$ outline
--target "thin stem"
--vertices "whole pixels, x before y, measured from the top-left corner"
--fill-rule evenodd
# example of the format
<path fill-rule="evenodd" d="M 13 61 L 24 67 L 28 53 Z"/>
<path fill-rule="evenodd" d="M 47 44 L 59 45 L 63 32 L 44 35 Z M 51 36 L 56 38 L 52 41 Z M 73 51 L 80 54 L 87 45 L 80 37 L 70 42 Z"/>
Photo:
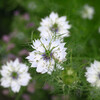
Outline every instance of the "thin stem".
<path fill-rule="evenodd" d="M 64 100 L 65 100 L 65 84 L 63 84 L 62 87 L 63 92 L 64 96 Z"/>
<path fill-rule="evenodd" d="M 22 88 L 18 94 L 15 100 L 20 100 L 20 98 L 25 88 Z"/>
<path fill-rule="evenodd" d="M 94 58 L 86 57 L 72 57 L 72 59 L 80 60 L 88 59 L 89 61 L 89 59 L 94 60 Z M 100 57 L 95 58 L 98 59 L 100 59 Z M 70 58 L 66 58 L 70 60 L 72 60 Z"/>

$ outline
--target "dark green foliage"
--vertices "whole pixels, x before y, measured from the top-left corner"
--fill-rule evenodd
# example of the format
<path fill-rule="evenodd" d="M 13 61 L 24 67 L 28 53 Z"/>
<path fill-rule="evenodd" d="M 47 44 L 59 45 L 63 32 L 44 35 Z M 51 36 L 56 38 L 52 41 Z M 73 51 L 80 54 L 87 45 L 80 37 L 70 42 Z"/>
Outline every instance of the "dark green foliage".
<path fill-rule="evenodd" d="M 65 69 L 69 68 L 73 69 L 75 73 L 74 76 L 77 81 L 75 84 L 69 84 L 74 82 L 73 81 L 74 79 L 72 74 L 71 78 L 65 75 L 64 75 L 64 79 L 68 77 L 70 79 L 66 81 L 61 77 L 67 72 L 60 71 L 58 70 L 50 75 L 44 74 L 42 75 L 36 72 L 35 68 L 30 68 L 29 72 L 30 72 L 32 77 L 32 81 L 35 80 L 36 82 L 35 88 L 35 92 L 32 94 L 28 92 L 27 91 L 27 87 L 21 89 L 21 90 L 18 94 L 14 94 L 10 93 L 6 98 L 2 93 L 3 88 L 0 87 L 0 100 L 23 100 L 22 95 L 26 93 L 27 94 L 29 95 L 31 100 L 100 100 L 100 90 L 95 88 L 92 88 L 88 82 L 86 80 L 85 76 L 86 67 L 91 65 L 90 64 L 95 60 L 99 60 L 100 62 L 100 32 L 99 34 L 98 29 L 100 26 L 100 0 L 47 0 L 0 0 L 0 66 L 4 63 L 8 60 L 9 60 L 8 56 L 9 54 L 13 54 L 17 57 L 21 58 L 23 62 L 30 66 L 30 65 L 26 59 L 26 55 L 22 56 L 18 53 L 23 49 L 27 49 L 26 50 L 30 51 L 34 50 L 29 46 L 32 44 L 32 40 L 34 40 L 40 38 L 39 33 L 37 30 L 40 24 L 41 18 L 43 18 L 49 15 L 52 11 L 56 12 L 61 16 L 67 16 L 67 18 L 72 27 L 70 30 L 70 37 L 63 39 L 66 44 L 68 56 L 67 54 L 67 60 L 63 65 Z M 89 5 L 94 7 L 95 11 L 95 12 L 94 16 L 92 20 L 84 19 L 81 18 L 80 11 L 84 5 L 85 4 L 89 4 Z M 10 42 L 6 43 L 2 40 L 2 36 L 6 34 L 9 34 L 12 38 L 11 37 Z M 45 83 L 51 84 L 49 85 L 53 88 L 49 90 L 44 90 L 43 87 Z M 7 50 L 7 48 L 10 43 L 14 43 L 15 47 L 11 50 Z M 29 14 L 29 19 L 28 19 L 24 17 L 25 13 L 27 17 Z M 18 15 L 15 15 L 15 11 L 18 11 Z M 55 97 L 57 99 L 51 99 Z M 30 5 L 31 7 L 28 6 Z M 66 83 L 69 82 L 68 84 Z"/>

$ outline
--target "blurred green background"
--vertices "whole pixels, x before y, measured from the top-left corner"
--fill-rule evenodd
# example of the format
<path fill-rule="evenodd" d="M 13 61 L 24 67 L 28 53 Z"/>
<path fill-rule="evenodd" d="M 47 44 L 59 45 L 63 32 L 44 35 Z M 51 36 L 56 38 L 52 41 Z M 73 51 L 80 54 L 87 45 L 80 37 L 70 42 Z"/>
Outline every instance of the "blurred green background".
<path fill-rule="evenodd" d="M 6 0 L 0 0 L 0 66 L 5 63 L 9 60 L 14 60 L 15 58 L 19 58 L 21 62 L 22 61 L 27 63 L 28 62 L 24 58 L 28 55 L 28 51 L 32 50 L 30 46 L 31 43 L 33 39 L 35 39 L 39 38 L 39 33 L 37 30 L 40 24 L 41 18 L 43 18 L 49 15 L 52 11 L 56 12 L 61 16 L 67 16 L 67 19 L 72 26 L 70 30 L 70 37 L 64 39 L 65 43 L 66 41 L 66 46 L 68 49 L 68 66 L 65 62 L 65 67 L 70 66 L 76 69 L 82 65 L 83 69 L 82 71 L 84 72 L 85 71 L 84 66 L 84 64 L 89 65 L 89 63 L 95 60 L 100 60 L 100 34 L 98 30 L 100 26 L 100 0 L 10 0 L 4 1 Z M 93 94 L 89 92 L 91 91 L 85 91 L 83 90 L 87 87 L 84 87 L 77 89 L 72 90 L 70 94 L 66 92 L 63 94 L 60 87 L 58 89 L 57 85 L 58 86 L 56 82 L 53 83 L 54 80 L 51 81 L 47 78 L 52 78 L 56 76 L 49 77 L 48 75 L 43 75 L 41 78 L 41 75 L 37 74 L 34 69 L 32 69 L 34 77 L 29 88 L 31 87 L 33 90 L 28 89 L 28 87 L 25 87 L 25 91 L 21 94 L 19 98 L 18 97 L 18 94 L 14 94 L 7 90 L 9 89 L 4 89 L 0 86 L 0 100 L 14 100 L 17 98 L 20 100 L 97 100 L 96 98 L 94 99 L 89 98 Z M 82 8 L 85 4 L 87 4 L 93 7 L 94 7 L 95 13 L 92 20 L 84 19 L 81 18 L 80 12 Z M 78 75 L 82 85 L 85 78 L 84 79 L 84 74 L 83 72 L 80 77 Z M 70 63 L 70 58 L 72 54 L 72 63 Z M 80 67 L 78 71 L 77 69 L 77 72 L 81 72 Z M 49 86 L 48 83 L 52 83 Z M 64 98 L 63 95 L 65 96 Z"/>

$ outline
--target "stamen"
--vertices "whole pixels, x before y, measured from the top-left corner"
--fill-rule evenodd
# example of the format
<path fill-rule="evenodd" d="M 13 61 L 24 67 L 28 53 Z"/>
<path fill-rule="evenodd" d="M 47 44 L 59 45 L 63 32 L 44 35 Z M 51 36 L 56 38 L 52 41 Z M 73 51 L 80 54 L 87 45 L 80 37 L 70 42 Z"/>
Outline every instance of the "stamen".
<path fill-rule="evenodd" d="M 58 25 L 56 24 L 54 24 L 50 29 L 52 32 L 57 33 L 58 31 Z"/>
<path fill-rule="evenodd" d="M 14 79 L 18 79 L 18 73 L 16 72 L 12 72 L 11 77 Z"/>
<path fill-rule="evenodd" d="M 52 59 L 53 53 L 48 53 L 50 54 L 47 53 L 43 53 L 45 54 L 42 54 L 44 60 L 48 61 L 48 60 Z"/>

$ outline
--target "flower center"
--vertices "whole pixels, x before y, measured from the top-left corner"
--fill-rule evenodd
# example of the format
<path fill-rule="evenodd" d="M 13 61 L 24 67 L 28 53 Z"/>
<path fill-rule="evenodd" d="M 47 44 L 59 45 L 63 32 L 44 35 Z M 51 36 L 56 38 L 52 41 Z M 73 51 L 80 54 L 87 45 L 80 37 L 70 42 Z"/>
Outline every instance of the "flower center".
<path fill-rule="evenodd" d="M 48 61 L 48 60 L 52 59 L 53 53 L 50 52 L 52 51 L 47 51 L 43 54 L 42 55 L 44 60 Z"/>
<path fill-rule="evenodd" d="M 58 31 L 58 25 L 55 23 L 50 29 L 52 32 L 57 33 Z"/>
<path fill-rule="evenodd" d="M 12 72 L 11 76 L 13 79 L 17 79 L 18 77 L 18 73 L 16 72 Z"/>
<path fill-rule="evenodd" d="M 89 13 L 88 9 L 84 9 L 84 13 L 87 14 Z"/>

